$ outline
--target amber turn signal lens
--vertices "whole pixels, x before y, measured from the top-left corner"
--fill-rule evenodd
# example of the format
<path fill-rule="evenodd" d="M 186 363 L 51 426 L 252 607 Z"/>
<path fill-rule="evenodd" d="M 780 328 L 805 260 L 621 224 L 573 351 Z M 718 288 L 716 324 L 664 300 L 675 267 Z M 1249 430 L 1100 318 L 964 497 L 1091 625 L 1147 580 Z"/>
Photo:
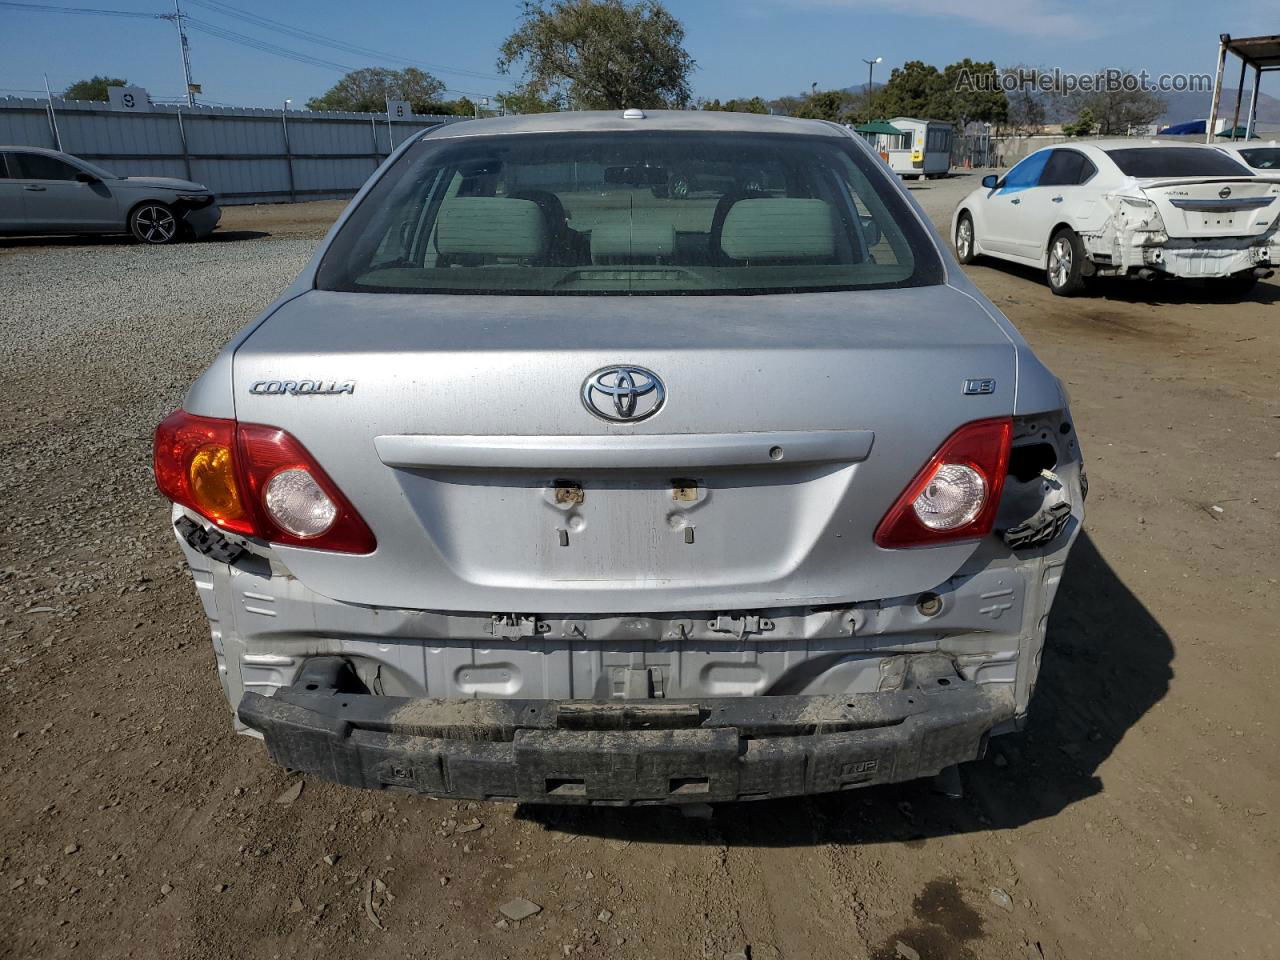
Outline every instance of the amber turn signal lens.
<path fill-rule="evenodd" d="M 191 491 L 198 509 L 216 522 L 238 519 L 243 516 L 244 510 L 235 480 L 232 453 L 227 447 L 216 444 L 208 444 L 198 449 L 192 457 L 188 470 Z"/>

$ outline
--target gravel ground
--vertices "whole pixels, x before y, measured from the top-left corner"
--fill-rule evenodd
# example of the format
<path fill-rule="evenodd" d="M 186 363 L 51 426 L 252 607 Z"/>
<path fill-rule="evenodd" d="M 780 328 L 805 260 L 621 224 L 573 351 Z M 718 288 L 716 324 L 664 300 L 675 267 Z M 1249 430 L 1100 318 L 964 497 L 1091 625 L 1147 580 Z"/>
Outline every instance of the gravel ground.
<path fill-rule="evenodd" d="M 948 802 L 920 784 L 718 810 L 711 821 L 684 820 L 668 811 L 554 811 L 359 793 L 291 776 L 268 763 L 258 742 L 232 735 L 203 620 L 149 475 L 150 432 L 225 340 L 291 281 L 342 204 L 229 209 L 216 241 L 156 250 L 114 241 L 0 242 L 0 403 L 7 412 L 0 449 L 0 879 L 0 957 L 615 957 L 888 958 L 1265 957 L 1280 943 L 1280 826 L 1274 796 L 1280 782 L 1276 543 L 1280 536 L 1280 347 L 1274 283 L 1243 304 L 1211 303 L 1197 287 L 1108 284 L 1091 300 L 1054 299 L 1033 271 L 979 264 L 969 271 L 1069 385 L 1093 484 L 1089 521 L 1062 586 L 1029 733 L 1001 740 L 986 760 L 965 768 L 966 799 Z M 931 216 L 943 222 L 975 177 L 911 185 Z M 499 910 L 520 897 L 542 909 L 517 921 Z"/>

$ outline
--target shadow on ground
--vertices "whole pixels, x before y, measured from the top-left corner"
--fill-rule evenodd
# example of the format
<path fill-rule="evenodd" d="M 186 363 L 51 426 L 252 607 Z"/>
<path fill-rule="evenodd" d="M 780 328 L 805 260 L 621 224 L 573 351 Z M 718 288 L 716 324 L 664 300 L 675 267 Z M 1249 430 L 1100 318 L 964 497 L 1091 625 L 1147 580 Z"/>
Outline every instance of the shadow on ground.
<path fill-rule="evenodd" d="M 1146 304 L 1227 304 L 1255 302 L 1269 304 L 1280 302 L 1280 289 L 1274 277 L 1270 282 L 1262 281 L 1246 294 L 1232 294 L 1216 288 L 1212 280 L 1160 279 L 1147 281 L 1124 277 L 1099 277 L 1093 279 L 1085 293 L 1077 298 L 1063 298 L 1063 303 L 1098 301 L 1109 301 Z M 983 257 L 977 264 L 1008 275 L 1020 277 L 1038 285 L 1048 292 L 1044 269 Z"/>
<path fill-rule="evenodd" d="M 76 248 L 142 246 L 129 235 L 69 235 L 65 236 L 20 236 L 0 237 L 0 250 L 45 247 Z M 187 242 L 195 244 L 233 242 L 261 239 L 271 236 L 270 232 L 251 230 L 231 230 L 227 231 L 216 231 L 209 236 L 200 240 Z"/>
<path fill-rule="evenodd" d="M 1085 532 L 1074 547 L 1052 615 L 1040 679 L 1027 731 L 995 739 L 985 759 L 962 767 L 965 798 L 953 801 L 935 792 L 928 780 L 815 797 L 721 805 L 710 820 L 689 819 L 669 808 L 592 808 L 521 805 L 516 815 L 552 830 L 643 842 L 710 843 L 743 846 L 787 846 L 924 842 L 927 838 L 990 829 L 1008 829 L 1049 817 L 1105 789 L 1099 768 L 1123 737 L 1167 693 L 1174 650 L 1167 634 L 1137 598 L 1124 586 Z"/>

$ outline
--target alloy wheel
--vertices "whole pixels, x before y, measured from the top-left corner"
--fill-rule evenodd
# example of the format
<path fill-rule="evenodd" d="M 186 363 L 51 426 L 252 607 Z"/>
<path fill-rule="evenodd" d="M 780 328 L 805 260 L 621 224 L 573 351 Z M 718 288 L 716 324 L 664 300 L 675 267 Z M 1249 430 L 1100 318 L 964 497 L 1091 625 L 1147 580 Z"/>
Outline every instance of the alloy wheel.
<path fill-rule="evenodd" d="M 178 225 L 175 216 L 166 207 L 155 205 L 149 205 L 140 209 L 135 215 L 135 220 L 140 234 L 146 242 L 158 244 L 170 242 L 177 233 Z"/>
<path fill-rule="evenodd" d="M 1066 285 L 1072 271 L 1072 253 L 1070 241 L 1065 237 L 1058 237 L 1054 242 L 1051 248 L 1049 260 L 1049 273 L 1054 286 L 1060 288 Z"/>

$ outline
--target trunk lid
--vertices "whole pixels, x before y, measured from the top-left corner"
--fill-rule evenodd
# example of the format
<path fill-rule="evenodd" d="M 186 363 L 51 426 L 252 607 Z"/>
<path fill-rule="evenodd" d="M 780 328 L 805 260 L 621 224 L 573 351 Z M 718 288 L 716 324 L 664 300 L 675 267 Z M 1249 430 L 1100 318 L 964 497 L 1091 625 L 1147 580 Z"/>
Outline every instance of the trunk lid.
<path fill-rule="evenodd" d="M 1157 206 L 1169 237 L 1174 238 L 1245 237 L 1261 236 L 1272 226 L 1280 215 L 1280 178 L 1241 177 L 1171 179 L 1140 182 L 1142 193 Z"/>
<path fill-rule="evenodd" d="M 973 542 L 916 550 L 881 550 L 871 540 L 878 521 L 935 449 L 959 424 L 1012 413 L 1017 355 L 1011 341 L 972 299 L 947 286 L 903 290 L 722 297 L 507 297 L 310 292 L 283 305 L 236 351 L 234 381 L 237 419 L 283 427 L 308 448 L 374 530 L 379 546 L 372 555 L 355 557 L 280 546 L 275 550 L 301 582 L 334 600 L 417 609 L 572 614 L 725 610 L 874 599 L 930 589 L 952 575 L 975 549 Z M 666 388 L 662 409 L 640 422 L 611 423 L 588 411 L 581 392 L 588 375 L 617 363 L 655 372 Z M 964 395 L 964 380 L 994 379 L 991 394 Z"/>

